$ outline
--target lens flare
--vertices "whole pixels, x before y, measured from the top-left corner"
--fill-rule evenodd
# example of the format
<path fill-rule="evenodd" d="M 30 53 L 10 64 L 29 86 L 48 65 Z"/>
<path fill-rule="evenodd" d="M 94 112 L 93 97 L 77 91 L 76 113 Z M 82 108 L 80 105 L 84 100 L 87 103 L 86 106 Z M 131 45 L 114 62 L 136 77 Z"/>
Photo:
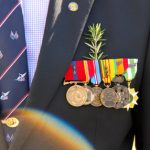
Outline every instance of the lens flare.
<path fill-rule="evenodd" d="M 17 111 L 17 116 L 19 113 L 19 116 L 23 115 L 27 116 L 27 118 L 28 124 L 32 124 L 33 121 L 36 120 L 36 128 L 39 126 L 38 132 L 41 132 L 43 138 L 47 138 L 49 136 L 53 137 L 53 139 L 56 139 L 60 145 L 63 145 L 68 148 L 66 149 L 73 150 L 94 150 L 94 148 L 90 142 L 76 129 L 72 126 L 67 123 L 60 118 L 57 117 L 52 114 L 43 112 L 44 111 L 40 111 L 33 109 L 24 110 L 22 111 L 21 109 Z M 40 128 L 41 126 L 42 128 L 42 129 Z"/>

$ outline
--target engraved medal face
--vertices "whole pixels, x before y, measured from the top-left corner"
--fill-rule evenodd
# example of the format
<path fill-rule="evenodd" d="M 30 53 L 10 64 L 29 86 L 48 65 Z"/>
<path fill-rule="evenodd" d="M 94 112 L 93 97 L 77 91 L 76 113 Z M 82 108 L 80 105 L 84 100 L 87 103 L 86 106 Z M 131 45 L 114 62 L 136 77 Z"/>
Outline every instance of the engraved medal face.
<path fill-rule="evenodd" d="M 115 107 L 116 102 L 118 99 L 117 95 L 114 89 L 110 88 L 107 88 L 103 90 L 100 97 L 101 99 L 102 104 L 106 107 L 111 108 L 111 107 Z"/>
<path fill-rule="evenodd" d="M 87 93 L 87 99 L 85 103 L 85 105 L 87 105 L 91 104 L 94 99 L 94 95 L 91 87 L 86 85 L 84 87 Z"/>
<path fill-rule="evenodd" d="M 93 87 L 92 90 L 94 95 L 94 99 L 92 103 L 91 104 L 92 106 L 97 107 L 101 106 L 102 104 L 100 98 L 100 96 L 102 92 L 102 88 L 98 87 Z"/>
<path fill-rule="evenodd" d="M 67 92 L 66 94 L 66 98 L 69 104 L 75 107 L 79 107 L 85 104 L 87 99 L 87 92 L 85 88 L 81 86 L 77 85 L 73 85 L 75 86 L 70 87 Z"/>
<path fill-rule="evenodd" d="M 120 85 L 119 84 L 113 87 L 113 88 L 116 92 L 118 97 L 118 101 L 116 103 L 115 107 L 116 109 L 123 108 L 125 108 L 123 107 L 130 103 L 129 100 L 129 96 L 130 96 L 128 88 L 126 86 Z"/>

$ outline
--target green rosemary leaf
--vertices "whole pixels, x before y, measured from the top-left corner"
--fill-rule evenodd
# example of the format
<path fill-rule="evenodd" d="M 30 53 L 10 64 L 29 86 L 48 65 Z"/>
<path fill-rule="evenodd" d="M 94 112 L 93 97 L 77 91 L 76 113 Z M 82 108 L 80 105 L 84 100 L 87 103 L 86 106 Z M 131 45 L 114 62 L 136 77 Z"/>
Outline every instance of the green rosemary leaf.
<path fill-rule="evenodd" d="M 91 52 L 94 53 L 95 53 L 94 49 L 90 49 Z"/>
<path fill-rule="evenodd" d="M 89 47 L 90 47 L 90 51 L 89 55 L 91 58 L 92 59 L 101 59 L 103 57 L 104 53 L 104 52 L 101 51 L 101 48 L 106 44 L 102 42 L 106 40 L 104 39 L 103 38 L 103 34 L 104 36 L 105 29 L 102 29 L 101 24 L 99 23 L 91 25 L 88 28 L 88 33 L 86 34 L 86 38 L 84 38 L 88 41 L 84 43 Z"/>
<path fill-rule="evenodd" d="M 101 59 L 103 55 L 103 52 L 99 54 L 98 59 Z"/>
<path fill-rule="evenodd" d="M 95 57 L 91 54 L 89 52 L 89 56 L 93 59 L 95 59 Z"/>
<path fill-rule="evenodd" d="M 90 44 L 85 42 L 86 45 L 93 49 L 94 49 L 94 46 Z"/>

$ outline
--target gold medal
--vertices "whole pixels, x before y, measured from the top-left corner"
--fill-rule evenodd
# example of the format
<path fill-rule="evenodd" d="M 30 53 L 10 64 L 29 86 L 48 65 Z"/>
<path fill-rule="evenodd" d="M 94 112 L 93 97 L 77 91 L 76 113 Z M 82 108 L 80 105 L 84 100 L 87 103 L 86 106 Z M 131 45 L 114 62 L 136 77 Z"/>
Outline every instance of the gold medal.
<path fill-rule="evenodd" d="M 69 104 L 75 107 L 79 107 L 84 105 L 86 103 L 87 97 L 87 92 L 85 88 L 81 86 L 77 85 L 73 85 L 75 86 L 70 87 L 67 92 L 66 94 L 66 98 Z"/>
<path fill-rule="evenodd" d="M 86 89 L 87 95 L 87 99 L 85 103 L 85 105 L 87 105 L 91 104 L 94 99 L 94 95 L 91 87 L 86 85 L 83 87 Z"/>
<path fill-rule="evenodd" d="M 14 117 L 10 117 L 10 118 L 3 120 L 2 119 L 2 124 L 4 124 L 11 128 L 15 128 L 16 127 L 19 125 L 19 120 L 18 119 Z"/>
<path fill-rule="evenodd" d="M 106 107 L 111 108 L 111 107 L 115 107 L 116 102 L 118 101 L 118 97 L 114 89 L 110 88 L 107 88 L 103 90 L 100 97 L 101 99 L 102 104 Z"/>
<path fill-rule="evenodd" d="M 97 107 L 101 106 L 102 104 L 100 98 L 100 97 L 102 90 L 101 88 L 96 86 L 97 87 L 93 87 L 92 90 L 94 95 L 94 99 L 91 104 L 92 106 Z"/>

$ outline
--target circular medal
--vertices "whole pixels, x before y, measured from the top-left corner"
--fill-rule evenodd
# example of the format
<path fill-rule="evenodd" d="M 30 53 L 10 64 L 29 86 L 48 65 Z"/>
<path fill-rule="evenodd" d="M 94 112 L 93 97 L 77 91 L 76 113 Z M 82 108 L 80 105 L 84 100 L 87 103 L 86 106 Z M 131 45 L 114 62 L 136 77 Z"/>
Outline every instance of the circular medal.
<path fill-rule="evenodd" d="M 86 85 L 84 87 L 87 93 L 87 99 L 85 103 L 85 105 L 87 105 L 91 104 L 94 99 L 94 95 L 91 87 Z"/>
<path fill-rule="evenodd" d="M 115 107 L 116 102 L 118 98 L 116 93 L 114 89 L 110 88 L 107 88 L 103 90 L 100 97 L 101 99 L 102 104 L 106 107 L 111 108 L 111 107 Z"/>
<path fill-rule="evenodd" d="M 92 90 L 94 95 L 94 99 L 91 104 L 92 106 L 97 107 L 101 106 L 102 104 L 100 98 L 100 96 L 102 92 L 102 88 L 98 87 L 93 87 Z"/>
<path fill-rule="evenodd" d="M 129 97 L 130 97 L 129 91 L 127 87 L 119 84 L 118 84 L 112 88 L 116 91 L 118 97 L 118 101 L 116 103 L 115 107 L 116 109 L 123 108 L 125 108 L 123 107 L 130 103 L 129 101 Z"/>
<path fill-rule="evenodd" d="M 81 86 L 77 85 L 73 85 L 75 86 L 70 87 L 67 92 L 66 94 L 66 98 L 69 104 L 75 107 L 79 107 L 85 104 L 87 99 L 87 92 L 85 88 Z"/>
<path fill-rule="evenodd" d="M 19 124 L 19 120 L 18 119 L 14 117 L 10 117 L 10 118 L 3 120 L 2 119 L 2 123 L 7 125 L 8 127 L 13 128 L 17 127 Z"/>

